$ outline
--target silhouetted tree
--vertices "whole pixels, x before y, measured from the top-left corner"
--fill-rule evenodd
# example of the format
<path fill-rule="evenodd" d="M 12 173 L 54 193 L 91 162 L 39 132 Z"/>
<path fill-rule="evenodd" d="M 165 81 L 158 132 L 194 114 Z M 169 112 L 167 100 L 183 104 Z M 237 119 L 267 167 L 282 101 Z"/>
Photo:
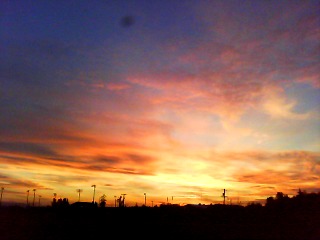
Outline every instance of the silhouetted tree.
<path fill-rule="evenodd" d="M 274 201 L 274 197 L 268 197 L 266 200 L 266 206 L 272 206 L 273 205 L 275 200 Z"/>
<path fill-rule="evenodd" d="M 288 203 L 289 199 L 288 195 L 287 195 L 282 192 L 277 192 L 275 196 L 276 197 L 271 197 L 267 198 L 266 202 L 266 206 L 269 207 L 280 209 L 281 209 L 288 206 Z"/>
<path fill-rule="evenodd" d="M 277 210 L 290 208 L 291 209 L 319 209 L 320 207 L 320 192 L 318 193 L 306 193 L 305 191 L 301 191 L 301 189 L 300 188 L 297 194 L 297 195 L 290 198 L 288 195 L 284 194 L 281 192 L 277 192 L 275 197 L 268 197 L 266 200 L 266 207 L 271 208 L 273 208 Z"/>
<path fill-rule="evenodd" d="M 62 201 L 62 206 L 69 206 L 69 203 L 68 198 L 64 198 Z"/>
<path fill-rule="evenodd" d="M 52 207 L 56 207 L 57 206 L 57 202 L 56 198 L 53 198 L 52 203 Z"/>
<path fill-rule="evenodd" d="M 276 196 L 276 200 L 282 201 L 283 199 L 288 198 L 288 195 L 284 194 L 281 192 L 277 192 Z"/>
<path fill-rule="evenodd" d="M 69 198 L 59 198 L 58 200 L 54 197 L 52 201 L 52 207 L 57 207 L 61 208 L 62 207 L 66 207 L 70 206 L 68 199 Z"/>
<path fill-rule="evenodd" d="M 99 202 L 99 207 L 105 207 L 106 205 L 107 200 L 106 199 L 106 195 L 104 194 L 100 197 Z"/>

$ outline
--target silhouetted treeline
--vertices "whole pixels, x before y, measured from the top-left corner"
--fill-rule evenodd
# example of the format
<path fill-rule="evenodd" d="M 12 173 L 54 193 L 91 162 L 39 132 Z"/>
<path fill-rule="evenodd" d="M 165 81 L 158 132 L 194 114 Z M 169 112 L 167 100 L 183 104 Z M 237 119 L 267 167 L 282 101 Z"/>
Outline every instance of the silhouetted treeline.
<path fill-rule="evenodd" d="M 59 198 L 58 200 L 55 198 L 53 198 L 52 205 L 52 207 L 66 207 L 70 206 L 68 198 Z"/>
<path fill-rule="evenodd" d="M 275 197 L 271 197 L 267 198 L 266 202 L 266 206 L 267 208 L 286 209 L 318 209 L 320 206 L 320 192 L 318 193 L 308 193 L 304 192 L 299 189 L 298 194 L 292 197 L 291 198 L 287 195 L 281 192 L 278 192 Z"/>

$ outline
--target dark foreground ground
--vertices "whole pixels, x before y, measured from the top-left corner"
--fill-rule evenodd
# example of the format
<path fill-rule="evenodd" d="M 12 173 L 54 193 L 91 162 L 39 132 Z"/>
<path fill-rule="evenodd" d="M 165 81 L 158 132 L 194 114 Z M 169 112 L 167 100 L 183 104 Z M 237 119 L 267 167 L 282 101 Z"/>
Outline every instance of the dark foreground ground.
<path fill-rule="evenodd" d="M 264 207 L 253 208 L 234 206 L 214 206 L 203 209 L 192 207 L 164 207 L 152 208 L 138 207 L 116 208 L 73 208 L 69 207 L 56 209 L 51 207 L 35 208 L 5 207 L 0 208 L 0 240 L 31 240 L 92 239 L 173 239 L 177 240 L 184 239 L 193 239 L 197 240 L 206 239 L 234 239 L 253 240 L 257 239 L 272 240 L 320 240 L 320 213 L 319 208 L 313 209 L 288 209 L 284 210 L 268 209 Z"/>

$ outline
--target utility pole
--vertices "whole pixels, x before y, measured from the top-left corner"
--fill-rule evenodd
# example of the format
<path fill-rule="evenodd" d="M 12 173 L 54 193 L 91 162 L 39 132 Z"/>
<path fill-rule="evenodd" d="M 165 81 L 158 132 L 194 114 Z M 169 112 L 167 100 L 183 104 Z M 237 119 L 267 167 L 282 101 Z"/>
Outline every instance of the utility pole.
<path fill-rule="evenodd" d="M 92 185 L 91 188 L 92 186 L 94 190 L 93 193 L 93 199 L 92 203 L 94 204 L 95 202 L 94 201 L 95 197 L 95 193 L 96 185 Z"/>
<path fill-rule="evenodd" d="M 146 193 L 144 193 L 145 199 L 144 197 L 145 203 L 145 207 L 146 205 Z"/>
<path fill-rule="evenodd" d="M 34 208 L 35 199 L 35 195 L 36 189 L 33 189 L 34 194 L 33 199 L 33 206 Z"/>
<path fill-rule="evenodd" d="M 4 188 L 5 187 L 1 187 L 1 191 L 0 204 L 0 208 L 2 204 L 2 199 Z"/>
<path fill-rule="evenodd" d="M 115 200 L 115 208 L 116 206 L 116 196 L 114 196 Z"/>

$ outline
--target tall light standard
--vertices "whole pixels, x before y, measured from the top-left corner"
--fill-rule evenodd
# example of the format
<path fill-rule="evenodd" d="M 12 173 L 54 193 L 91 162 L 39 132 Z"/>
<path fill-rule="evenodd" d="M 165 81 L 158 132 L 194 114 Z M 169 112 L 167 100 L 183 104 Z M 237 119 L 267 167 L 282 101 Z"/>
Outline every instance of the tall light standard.
<path fill-rule="evenodd" d="M 115 200 L 115 208 L 116 206 L 116 196 L 114 196 Z"/>
<path fill-rule="evenodd" d="M 80 193 L 84 190 L 80 189 L 75 190 L 78 192 L 78 202 L 80 202 Z"/>
<path fill-rule="evenodd" d="M 40 198 L 43 196 L 39 195 L 38 198 L 39 196 L 39 204 L 38 202 L 40 208 Z"/>
<path fill-rule="evenodd" d="M 33 206 L 34 208 L 35 199 L 35 195 L 36 189 L 33 189 L 34 194 L 33 199 Z"/>
<path fill-rule="evenodd" d="M 1 187 L 1 192 L 0 203 L 0 207 L 2 204 L 2 197 L 3 195 L 4 187 Z"/>
<path fill-rule="evenodd" d="M 225 204 L 225 200 L 227 196 L 226 195 L 226 189 L 223 189 L 222 197 L 224 198 L 223 203 L 224 206 Z"/>
<path fill-rule="evenodd" d="M 146 207 L 146 193 L 144 193 L 145 198 L 144 201 L 145 199 L 145 204 L 144 204 Z"/>
<path fill-rule="evenodd" d="M 95 191 L 96 185 L 92 185 L 91 188 L 92 186 L 94 190 L 93 193 L 93 200 L 92 202 L 94 205 L 95 201 L 94 203 L 95 195 Z"/>
<path fill-rule="evenodd" d="M 27 192 L 27 206 L 29 206 L 29 194 L 30 190 L 25 191 Z"/>

